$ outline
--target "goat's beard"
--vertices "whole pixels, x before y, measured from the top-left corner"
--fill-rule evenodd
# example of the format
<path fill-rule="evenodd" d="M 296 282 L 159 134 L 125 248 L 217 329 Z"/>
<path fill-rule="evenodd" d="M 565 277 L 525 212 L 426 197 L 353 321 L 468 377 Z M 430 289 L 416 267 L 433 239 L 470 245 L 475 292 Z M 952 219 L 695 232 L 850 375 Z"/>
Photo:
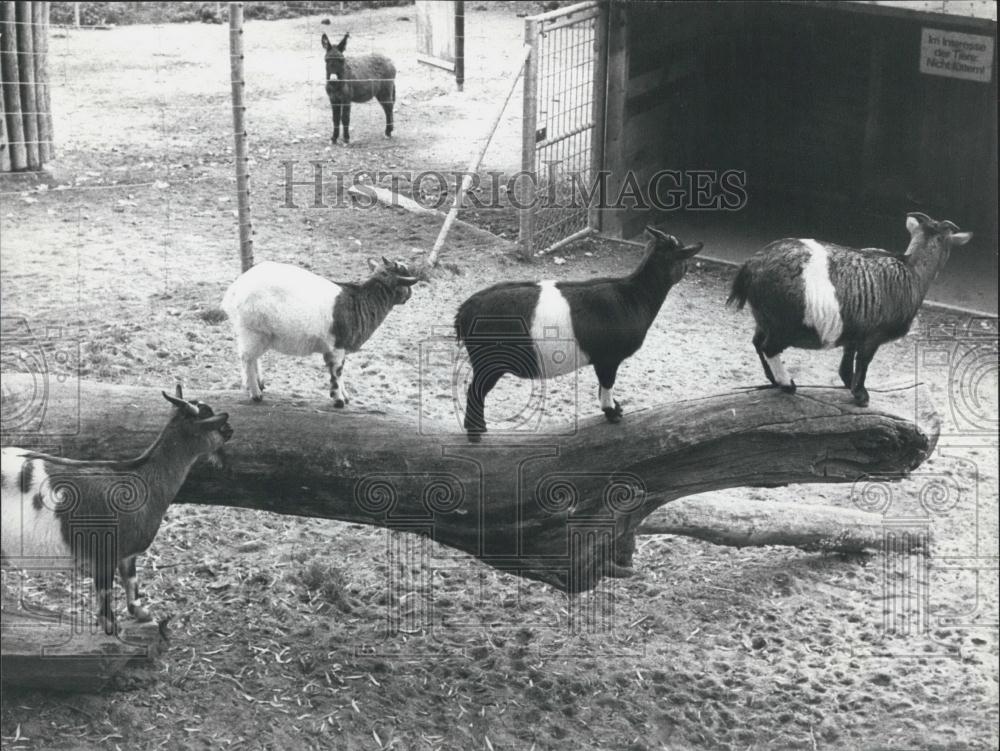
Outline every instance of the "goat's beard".
<path fill-rule="evenodd" d="M 207 461 L 210 466 L 216 469 L 221 470 L 226 469 L 228 465 L 228 456 L 222 447 L 207 456 Z"/>

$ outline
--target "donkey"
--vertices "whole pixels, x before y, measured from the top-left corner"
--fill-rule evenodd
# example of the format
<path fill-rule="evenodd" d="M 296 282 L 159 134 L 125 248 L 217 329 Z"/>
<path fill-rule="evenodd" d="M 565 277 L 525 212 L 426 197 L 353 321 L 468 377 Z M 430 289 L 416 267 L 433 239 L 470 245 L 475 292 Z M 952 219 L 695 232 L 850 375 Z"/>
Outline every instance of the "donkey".
<path fill-rule="evenodd" d="M 325 50 L 326 78 L 326 91 L 331 102 L 333 122 L 332 143 L 336 144 L 339 137 L 341 121 L 343 122 L 343 144 L 348 145 L 350 141 L 349 128 L 352 102 L 367 102 L 374 97 L 382 106 L 386 119 L 385 136 L 390 137 L 393 130 L 393 107 L 395 100 L 395 82 L 396 70 L 393 62 L 383 55 L 374 53 L 348 59 L 343 55 L 349 36 L 349 31 L 336 46 L 332 45 L 326 34 L 322 35 L 321 42 Z"/>

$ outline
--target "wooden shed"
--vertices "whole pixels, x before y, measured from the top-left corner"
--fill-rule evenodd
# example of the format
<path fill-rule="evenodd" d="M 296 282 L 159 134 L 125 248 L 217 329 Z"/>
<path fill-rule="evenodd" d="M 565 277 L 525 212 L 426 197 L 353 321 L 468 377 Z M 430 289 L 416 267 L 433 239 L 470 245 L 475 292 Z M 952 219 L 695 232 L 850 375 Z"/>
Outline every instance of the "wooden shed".
<path fill-rule="evenodd" d="M 526 33 L 529 43 L 540 37 L 542 54 L 537 97 L 529 76 L 526 86 L 525 153 L 534 148 L 535 162 L 525 157 L 525 169 L 546 170 L 554 144 L 589 126 L 593 141 L 588 180 L 605 170 L 604 208 L 590 215 L 588 228 L 616 237 L 632 238 L 649 222 L 720 211 L 803 215 L 803 224 L 818 232 L 836 221 L 839 241 L 898 244 L 904 211 L 920 211 L 976 231 L 978 252 L 995 252 L 997 228 L 997 143 L 996 6 L 993 2 L 635 2 L 616 0 L 606 3 L 585 3 L 542 16 Z M 572 122 L 560 129 L 555 104 L 568 98 L 551 94 L 544 66 L 567 24 L 591 27 L 595 62 L 583 73 L 595 75 L 593 122 Z M 549 234 L 535 249 L 560 241 Z M 543 208 L 532 221 L 541 225 Z"/>
<path fill-rule="evenodd" d="M 612 198 L 627 173 L 637 174 L 640 187 L 658 170 L 744 171 L 747 202 L 762 207 L 859 214 L 862 226 L 910 210 L 921 210 L 995 236 L 997 227 L 997 161 L 996 4 L 968 2 L 612 3 L 610 18 L 604 167 L 610 171 L 609 194 Z M 650 217 L 641 207 L 604 212 L 602 231 L 629 237 L 637 233 Z"/>

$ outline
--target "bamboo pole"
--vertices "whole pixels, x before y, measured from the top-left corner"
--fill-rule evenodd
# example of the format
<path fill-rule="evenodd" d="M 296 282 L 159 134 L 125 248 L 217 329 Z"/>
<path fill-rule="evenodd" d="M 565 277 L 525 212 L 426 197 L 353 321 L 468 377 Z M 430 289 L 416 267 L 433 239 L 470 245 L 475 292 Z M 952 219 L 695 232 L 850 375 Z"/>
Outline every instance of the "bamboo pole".
<path fill-rule="evenodd" d="M 81 25 L 81 16 L 80 9 L 81 3 L 77 2 L 73 2 L 74 18 L 74 24 L 78 29 Z"/>
<path fill-rule="evenodd" d="M 31 26 L 32 16 L 31 2 L 23 0 L 16 2 L 17 47 L 19 66 L 23 126 L 28 170 L 38 170 L 42 167 L 39 155 L 39 139 L 37 114 L 38 110 L 36 95 L 34 67 L 34 46 Z"/>
<path fill-rule="evenodd" d="M 25 144 L 23 123 L 20 114 L 22 110 L 19 81 L 20 76 L 17 52 L 17 42 L 16 5 L 13 0 L 5 0 L 2 4 L 2 33 L 0 33 L 0 73 L 3 83 L 4 108 L 6 119 L 9 150 L 10 169 L 18 172 L 27 168 L 27 158 Z"/>
<path fill-rule="evenodd" d="M 452 206 L 447 215 L 430 254 L 427 260 L 428 265 L 432 267 L 437 264 L 438 255 L 450 230 L 456 219 L 465 194 L 469 187 L 473 176 L 477 171 L 516 87 L 531 49 L 530 45 L 525 45 L 517 62 L 517 68 L 512 78 L 511 84 L 506 95 L 496 111 L 487 133 L 486 138 L 470 161 Z"/>
<path fill-rule="evenodd" d="M 0 172 L 7 172 L 11 171 L 10 156 L 10 148 L 7 130 L 3 90 L 4 86 L 0 85 Z M 5 30 L 0 28 L 0 35 Z"/>
<path fill-rule="evenodd" d="M 243 3 L 230 3 L 229 10 L 232 104 L 234 135 L 234 157 L 236 174 L 241 267 L 244 272 L 253 266 L 252 228 L 250 216 L 248 155 L 244 97 L 245 82 L 244 78 L 243 23 Z"/>
<path fill-rule="evenodd" d="M 36 95 L 39 150 L 40 161 L 42 165 L 50 161 L 53 155 L 53 132 L 48 67 L 49 2 L 32 2 L 32 30 L 34 37 L 34 68 Z"/>
<path fill-rule="evenodd" d="M 455 20 L 454 24 L 455 40 L 455 76 L 458 91 L 463 91 L 465 76 L 465 47 L 464 0 L 455 0 Z"/>

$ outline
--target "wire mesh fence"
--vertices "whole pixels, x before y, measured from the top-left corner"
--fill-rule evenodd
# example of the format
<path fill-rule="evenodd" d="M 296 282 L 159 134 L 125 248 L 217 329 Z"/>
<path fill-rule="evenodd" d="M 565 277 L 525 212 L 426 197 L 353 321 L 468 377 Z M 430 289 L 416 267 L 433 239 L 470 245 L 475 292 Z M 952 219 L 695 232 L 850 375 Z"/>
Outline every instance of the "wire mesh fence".
<path fill-rule="evenodd" d="M 526 20 L 526 39 L 533 47 L 525 84 L 524 171 L 534 175 L 533 194 L 522 199 L 527 206 L 522 221 L 522 242 L 529 252 L 546 252 L 596 229 L 596 213 L 588 197 L 594 186 L 600 164 L 599 150 L 602 140 L 603 103 L 602 88 L 599 84 L 603 38 L 602 8 L 595 2 L 585 2 Z"/>

